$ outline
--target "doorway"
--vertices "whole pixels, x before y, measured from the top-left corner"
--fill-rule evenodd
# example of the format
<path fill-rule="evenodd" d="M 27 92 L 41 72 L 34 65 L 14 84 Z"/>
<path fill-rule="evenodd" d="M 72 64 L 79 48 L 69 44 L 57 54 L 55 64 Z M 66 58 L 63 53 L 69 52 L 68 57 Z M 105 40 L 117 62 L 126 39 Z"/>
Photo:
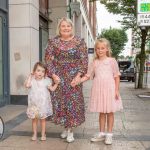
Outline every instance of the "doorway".
<path fill-rule="evenodd" d="M 7 21 L 7 17 L 5 13 L 0 12 L 0 106 L 2 106 L 8 103 L 9 103 L 9 75 L 8 58 L 8 30 Z"/>

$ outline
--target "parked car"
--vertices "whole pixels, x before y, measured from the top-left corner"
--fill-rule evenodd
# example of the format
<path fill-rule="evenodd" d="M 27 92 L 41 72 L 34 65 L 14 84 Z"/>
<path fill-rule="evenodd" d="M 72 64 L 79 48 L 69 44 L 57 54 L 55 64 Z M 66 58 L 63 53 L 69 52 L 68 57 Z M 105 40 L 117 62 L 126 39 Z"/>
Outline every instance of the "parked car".
<path fill-rule="evenodd" d="M 126 80 L 134 82 L 135 80 L 135 67 L 132 61 L 118 61 L 118 63 L 121 75 L 120 78 L 122 80 Z"/>

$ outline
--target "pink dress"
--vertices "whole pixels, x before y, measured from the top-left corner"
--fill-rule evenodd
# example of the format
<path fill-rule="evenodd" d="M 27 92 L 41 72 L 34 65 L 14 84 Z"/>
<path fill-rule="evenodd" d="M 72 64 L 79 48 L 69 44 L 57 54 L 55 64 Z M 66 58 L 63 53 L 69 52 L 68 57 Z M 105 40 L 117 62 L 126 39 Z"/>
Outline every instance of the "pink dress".
<path fill-rule="evenodd" d="M 92 112 L 96 112 L 107 113 L 114 112 L 118 111 L 123 108 L 122 105 L 121 96 L 117 101 L 115 98 L 115 82 L 114 78 L 120 75 L 120 74 L 117 62 L 116 61 L 114 58 L 107 57 L 107 58 L 101 61 L 102 60 L 94 60 L 90 67 L 89 68 L 87 75 L 88 76 L 93 77 L 93 83 L 91 91 L 90 101 L 89 106 L 89 110 Z"/>

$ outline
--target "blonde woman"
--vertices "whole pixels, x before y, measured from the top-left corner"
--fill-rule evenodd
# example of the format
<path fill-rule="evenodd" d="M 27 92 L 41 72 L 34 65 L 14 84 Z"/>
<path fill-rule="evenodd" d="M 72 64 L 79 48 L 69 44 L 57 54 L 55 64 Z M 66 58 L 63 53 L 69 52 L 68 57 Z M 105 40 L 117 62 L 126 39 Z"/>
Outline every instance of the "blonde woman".
<path fill-rule="evenodd" d="M 53 78 L 54 81 L 59 81 L 60 79 L 60 83 L 57 89 L 52 93 L 51 94 L 52 103 L 53 107 L 53 115 L 52 120 L 54 123 L 63 125 L 65 129 L 64 130 L 61 135 L 61 138 L 66 138 L 67 142 L 74 142 L 73 128 L 78 126 L 82 124 L 85 120 L 85 116 L 84 101 L 82 90 L 82 84 L 78 85 L 76 85 L 80 80 L 81 76 L 82 76 L 87 72 L 88 60 L 87 48 L 85 43 L 83 39 L 74 35 L 74 28 L 73 24 L 71 20 L 67 18 L 63 18 L 59 21 L 57 29 L 57 36 L 52 39 L 49 39 L 45 55 L 45 60 L 47 64 L 48 76 Z"/>
<path fill-rule="evenodd" d="M 114 121 L 114 112 L 118 111 L 123 108 L 122 107 L 122 102 L 120 97 L 119 90 L 120 74 L 117 62 L 114 58 L 111 57 L 111 53 L 110 44 L 108 40 L 104 38 L 103 38 L 96 40 L 95 47 L 95 51 L 96 55 L 95 59 L 92 64 L 89 68 L 88 73 L 83 77 L 82 77 L 80 82 L 83 82 L 89 79 L 90 79 L 90 77 L 94 78 L 91 92 L 89 110 L 92 112 L 98 112 L 99 114 L 99 121 L 100 131 L 96 134 L 91 139 L 92 142 L 101 141 L 105 140 L 105 144 L 112 144 L 112 139 L 113 133 L 112 133 Z M 107 123 L 107 133 L 105 133 L 106 125 L 106 121 Z"/>

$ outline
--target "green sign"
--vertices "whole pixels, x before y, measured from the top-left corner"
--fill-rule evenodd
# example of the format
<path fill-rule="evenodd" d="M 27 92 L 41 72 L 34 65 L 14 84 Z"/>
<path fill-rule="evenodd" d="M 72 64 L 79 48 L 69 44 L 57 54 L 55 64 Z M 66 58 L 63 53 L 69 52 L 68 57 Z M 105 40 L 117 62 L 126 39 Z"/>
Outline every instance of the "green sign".
<path fill-rule="evenodd" d="M 143 12 L 150 12 L 150 3 L 141 3 L 140 6 L 140 11 Z"/>

